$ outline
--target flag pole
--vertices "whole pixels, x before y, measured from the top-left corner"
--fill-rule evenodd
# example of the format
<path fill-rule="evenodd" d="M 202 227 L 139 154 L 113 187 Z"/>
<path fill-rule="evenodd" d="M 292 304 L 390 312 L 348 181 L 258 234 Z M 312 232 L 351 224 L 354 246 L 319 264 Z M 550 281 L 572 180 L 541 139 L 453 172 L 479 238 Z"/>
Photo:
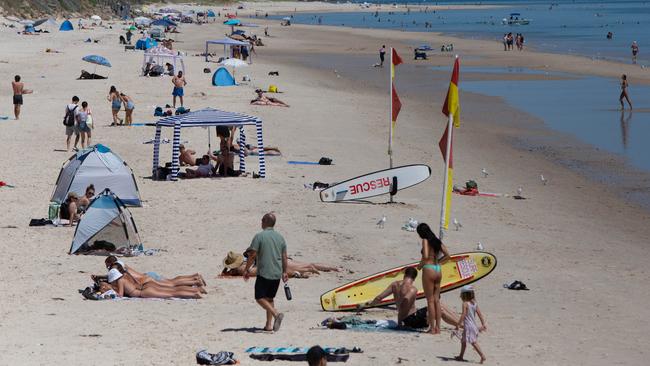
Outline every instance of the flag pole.
<path fill-rule="evenodd" d="M 393 54 L 393 47 L 391 47 L 390 52 L 390 67 L 389 88 L 390 92 L 389 99 L 389 135 L 388 147 L 389 163 L 389 168 L 392 169 L 393 167 L 393 153 L 392 149 L 393 135 L 393 85 L 394 77 Z M 393 196 L 391 193 L 390 196 L 389 202 L 393 204 Z"/>
<path fill-rule="evenodd" d="M 446 212 L 447 196 L 448 193 L 447 186 L 449 182 L 449 166 L 451 150 L 452 146 L 453 124 L 454 116 L 450 111 L 449 115 L 447 129 L 447 137 L 445 157 L 445 167 L 443 183 L 443 191 L 441 207 L 440 218 L 440 222 L 439 237 L 442 241 L 445 233 Z"/>

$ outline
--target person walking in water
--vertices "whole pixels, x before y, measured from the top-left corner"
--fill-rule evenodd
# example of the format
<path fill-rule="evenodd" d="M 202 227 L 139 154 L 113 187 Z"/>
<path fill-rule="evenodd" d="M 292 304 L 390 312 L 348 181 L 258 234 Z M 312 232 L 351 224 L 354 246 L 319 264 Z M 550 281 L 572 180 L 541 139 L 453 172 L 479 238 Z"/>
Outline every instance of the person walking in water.
<path fill-rule="evenodd" d="M 619 99 L 619 100 L 621 104 L 621 109 L 624 110 L 624 99 L 626 100 L 631 110 L 632 106 L 627 89 L 629 85 L 628 84 L 627 78 L 625 74 L 623 74 L 621 78 L 621 93 Z"/>
<path fill-rule="evenodd" d="M 632 60 L 633 64 L 636 64 L 637 62 L 637 55 L 639 51 L 638 43 L 635 41 L 634 40 L 631 46 L 632 54 Z"/>

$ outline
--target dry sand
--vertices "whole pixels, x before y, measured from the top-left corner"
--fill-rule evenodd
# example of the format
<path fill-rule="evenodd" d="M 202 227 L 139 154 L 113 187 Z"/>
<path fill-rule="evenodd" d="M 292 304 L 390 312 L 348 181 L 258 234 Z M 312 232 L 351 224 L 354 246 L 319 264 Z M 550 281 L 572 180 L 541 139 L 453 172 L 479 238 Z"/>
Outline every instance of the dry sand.
<path fill-rule="evenodd" d="M 138 77 L 143 54 L 124 50 L 117 43 L 119 27 L 22 37 L 2 27 L 0 72 L 6 86 L 0 89 L 1 114 L 11 115 L 10 77 L 18 73 L 35 94 L 26 96 L 21 121 L 0 121 L 0 143 L 3 147 L 1 179 L 17 187 L 0 189 L 0 228 L 4 254 L 0 260 L 0 364 L 193 364 L 196 350 L 231 350 L 246 364 L 262 364 L 248 359 L 243 349 L 252 346 L 360 346 L 366 352 L 350 356 L 351 365 L 411 364 L 446 364 L 460 349 L 446 327 L 442 335 L 374 333 L 312 329 L 329 314 L 320 310 L 319 295 L 335 286 L 378 271 L 419 259 L 418 236 L 398 229 L 409 216 L 433 225 L 438 222 L 442 163 L 437 144 L 446 120 L 439 112 L 449 78 L 408 63 L 398 69 L 400 84 L 411 83 L 430 92 L 405 91 L 394 148 L 396 164 L 428 163 L 434 171 L 429 181 L 397 194 L 398 205 L 322 204 L 316 193 L 302 188 L 305 182 L 338 180 L 387 167 L 387 94 L 375 86 L 384 82 L 386 73 L 369 67 L 381 43 L 395 45 L 409 59 L 409 46 L 424 38 L 424 34 L 302 26 L 281 27 L 269 20 L 271 34 L 250 67 L 236 72 L 252 76 L 253 84 L 230 88 L 212 88 L 202 57 L 187 57 L 188 80 L 186 104 L 194 110 L 207 106 L 256 115 L 264 120 L 265 144 L 281 147 L 283 157 L 268 157 L 266 180 L 242 178 L 152 182 L 150 176 L 152 147 L 141 143 L 154 135 L 151 127 L 110 128 L 110 104 L 105 100 L 110 84 L 132 96 L 136 102 L 135 122 L 152 122 L 153 106 L 171 102 L 171 79 Z M 500 260 L 495 272 L 476 284 L 478 300 L 490 330 L 478 339 L 491 364 L 516 365 L 601 364 L 642 364 L 648 355 L 645 338 L 650 332 L 645 262 L 649 234 L 648 214 L 624 202 L 606 188 L 537 154 L 513 148 L 508 142 L 522 130 L 546 135 L 539 122 L 493 98 L 461 93 L 463 127 L 457 130 L 454 153 L 456 182 L 474 178 L 485 191 L 512 193 L 521 184 L 528 199 L 453 197 L 452 215 L 465 223 L 462 231 L 450 231 L 445 241 L 452 252 L 472 250 L 479 241 Z M 145 246 L 164 250 L 156 256 L 125 259 L 137 269 L 168 275 L 202 272 L 209 283 L 207 298 L 196 301 L 84 301 L 77 291 L 90 283 L 89 274 L 103 272 L 103 257 L 67 255 L 74 228 L 28 228 L 29 219 L 47 216 L 47 204 L 62 162 L 70 155 L 56 150 L 64 148 L 63 109 L 73 94 L 89 102 L 95 114 L 94 142 L 107 144 L 133 168 L 145 205 L 132 211 Z M 340 265 L 346 270 L 290 282 L 295 299 L 288 303 L 279 294 L 278 307 L 287 314 L 280 333 L 271 334 L 250 333 L 250 328 L 263 326 L 263 313 L 253 300 L 253 282 L 216 279 L 227 250 L 243 251 L 258 230 L 261 214 L 273 210 L 278 216 L 277 230 L 287 238 L 290 257 Z M 555 70 L 615 76 L 623 70 L 637 79 L 648 77 L 629 66 L 575 57 L 527 52 L 504 56 L 495 43 L 454 39 L 460 56 L 478 56 L 466 64 L 540 66 Z M 219 25 L 183 25 L 176 47 L 191 54 L 201 52 L 205 38 L 217 38 L 229 29 Z M 80 60 L 85 54 L 102 54 L 113 62 L 108 80 L 75 81 L 81 68 L 91 69 Z M 285 92 L 277 96 L 292 108 L 249 106 L 255 87 L 276 84 Z M 184 130 L 182 138 L 199 153 L 208 149 L 205 129 Z M 335 166 L 288 166 L 286 160 L 316 160 L 322 156 L 334 158 Z M 501 284 L 517 279 L 524 281 L 532 291 L 516 292 L 503 289 Z M 368 310 L 366 318 L 393 318 L 394 310 Z M 443 295 L 444 302 L 459 310 L 458 291 Z M 429 65 L 450 65 L 451 57 L 435 56 Z M 384 230 L 377 229 L 374 222 L 384 214 L 389 218 Z M 331 61 L 345 65 L 337 75 L 327 63 Z M 160 156 L 168 160 L 171 154 L 169 145 L 164 145 Z M 426 34 L 432 44 L 443 43 L 441 36 Z M 97 44 L 82 43 L 88 36 L 102 40 Z M 541 172 L 550 179 L 545 187 L 538 179 Z M 492 173 L 485 179 L 479 174 L 483 166 Z M 58 49 L 60 54 L 44 54 L 46 47 Z M 249 170 L 257 170 L 255 157 L 250 159 Z M 478 356 L 468 349 L 467 358 L 475 362 Z M 270 70 L 279 70 L 279 78 L 266 75 Z M 372 202 L 383 203 L 388 197 L 379 197 Z"/>

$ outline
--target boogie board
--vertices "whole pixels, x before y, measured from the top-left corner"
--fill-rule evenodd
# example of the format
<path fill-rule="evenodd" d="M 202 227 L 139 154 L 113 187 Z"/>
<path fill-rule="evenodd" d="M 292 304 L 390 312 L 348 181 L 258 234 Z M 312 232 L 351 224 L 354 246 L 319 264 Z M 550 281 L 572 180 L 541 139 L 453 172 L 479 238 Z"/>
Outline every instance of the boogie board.
<path fill-rule="evenodd" d="M 431 170 L 427 165 L 418 164 L 414 165 L 409 165 L 378 171 L 353 178 L 337 184 L 321 191 L 320 196 L 321 201 L 326 202 L 334 202 L 364 199 L 376 196 L 390 193 L 394 194 L 398 191 L 415 185 L 424 181 L 431 175 Z"/>
<path fill-rule="evenodd" d="M 402 279 L 405 268 L 418 266 L 419 262 L 417 262 L 384 271 L 352 282 L 331 290 L 321 295 L 321 306 L 324 311 L 337 311 L 356 310 L 358 306 L 367 307 L 363 305 L 371 301 L 393 282 Z M 467 252 L 451 255 L 450 259 L 442 265 L 441 293 L 453 290 L 476 281 L 488 275 L 496 268 L 497 260 L 495 256 L 486 252 Z M 422 271 L 418 269 L 418 276 L 414 283 L 418 290 L 417 298 L 424 298 L 421 279 Z M 394 303 L 393 297 L 389 296 L 376 306 L 390 305 Z"/>

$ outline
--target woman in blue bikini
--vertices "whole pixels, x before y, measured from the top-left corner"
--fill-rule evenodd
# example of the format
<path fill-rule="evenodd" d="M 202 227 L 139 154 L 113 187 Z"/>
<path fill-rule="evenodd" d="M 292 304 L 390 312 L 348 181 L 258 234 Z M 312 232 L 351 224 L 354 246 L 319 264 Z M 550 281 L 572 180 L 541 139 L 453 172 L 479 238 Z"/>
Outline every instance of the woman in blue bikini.
<path fill-rule="evenodd" d="M 436 236 L 426 223 L 422 223 L 417 226 L 416 230 L 422 241 L 422 258 L 418 267 L 422 272 L 422 284 L 427 302 L 429 325 L 429 332 L 432 334 L 440 334 L 441 313 L 440 298 L 440 287 L 442 275 L 441 272 L 441 264 L 449 258 L 449 254 L 447 248 Z"/>
<path fill-rule="evenodd" d="M 111 107 L 113 119 L 112 126 L 122 125 L 123 120 L 118 117 L 118 114 L 121 108 L 122 102 L 120 95 L 115 86 L 111 86 L 110 89 L 109 94 L 107 98 L 110 103 L 111 101 Z"/>
<path fill-rule="evenodd" d="M 132 125 L 132 117 L 135 106 L 132 98 L 128 96 L 123 93 L 120 93 L 120 97 L 122 102 L 123 102 L 126 114 L 125 117 L 125 125 L 129 126 Z"/>

